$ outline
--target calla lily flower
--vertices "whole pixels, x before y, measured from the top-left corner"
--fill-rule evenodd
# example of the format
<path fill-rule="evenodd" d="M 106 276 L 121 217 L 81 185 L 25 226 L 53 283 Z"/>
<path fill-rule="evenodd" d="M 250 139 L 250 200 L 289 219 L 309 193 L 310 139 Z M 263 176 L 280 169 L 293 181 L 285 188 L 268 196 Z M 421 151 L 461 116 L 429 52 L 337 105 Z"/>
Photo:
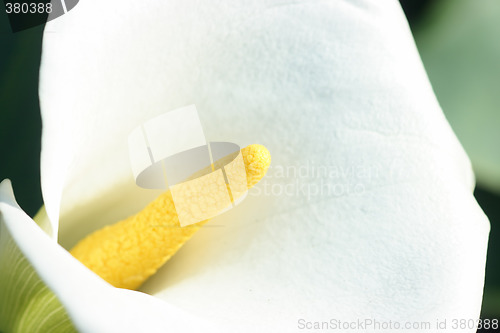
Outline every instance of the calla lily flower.
<path fill-rule="evenodd" d="M 138 2 L 86 0 L 65 15 L 48 23 L 45 29 L 40 84 L 40 96 L 43 124 L 41 174 L 47 218 L 37 218 L 45 231 L 21 211 L 15 202 L 8 181 L 1 187 L 1 236 L 10 236 L 10 247 L 16 247 L 47 289 L 55 295 L 76 329 L 84 332 L 165 331 L 298 331 L 318 325 L 348 323 L 352 331 L 365 331 L 355 323 L 371 319 L 383 324 L 415 325 L 453 319 L 478 319 L 480 311 L 489 223 L 473 197 L 474 178 L 469 161 L 439 107 L 420 60 L 403 13 L 397 1 L 232 1 L 204 2 L 185 0 Z M 136 292 L 111 287 L 65 251 L 91 231 L 135 213 L 159 193 L 136 187 L 128 161 L 127 136 L 137 125 L 163 112 L 196 103 L 207 139 L 236 142 L 241 146 L 257 142 L 268 147 L 274 160 L 267 176 L 240 206 L 214 219 Z M 462 332 L 475 332 L 470 326 Z"/>

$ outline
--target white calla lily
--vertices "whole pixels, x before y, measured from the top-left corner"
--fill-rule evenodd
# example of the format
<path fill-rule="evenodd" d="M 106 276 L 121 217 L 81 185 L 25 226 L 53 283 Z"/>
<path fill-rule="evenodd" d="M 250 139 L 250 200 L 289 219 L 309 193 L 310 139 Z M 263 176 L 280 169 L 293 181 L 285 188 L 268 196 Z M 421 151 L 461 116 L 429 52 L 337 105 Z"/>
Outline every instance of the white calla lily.
<path fill-rule="evenodd" d="M 11 233 L 21 249 L 66 308 L 76 327 L 83 331 L 113 331 L 113 326 L 136 320 L 126 311 L 137 311 L 138 318 L 151 310 L 148 321 L 155 328 L 169 322 L 180 331 L 185 322 L 241 331 L 298 331 L 305 322 L 339 320 L 365 320 L 436 323 L 436 319 L 454 318 L 475 319 L 479 317 L 489 223 L 472 196 L 474 179 L 468 159 L 444 118 L 427 79 L 398 1 L 216 1 L 155 1 L 147 2 L 86 0 L 64 16 L 47 24 L 44 39 L 40 92 L 43 121 L 42 188 L 53 237 L 59 229 L 59 242 L 68 249 L 93 228 L 119 220 L 141 208 L 158 193 L 138 189 L 130 172 L 126 139 L 131 130 L 146 119 L 181 106 L 196 103 L 208 139 L 239 142 L 240 146 L 258 142 L 268 146 L 274 161 L 267 180 L 253 191 L 243 204 L 215 220 L 221 228 L 205 228 L 140 289 L 153 296 L 113 289 L 84 268 L 47 237 L 40 244 L 23 240 L 25 230 Z M 1 206 L 3 219 L 13 225 L 35 225 L 16 208 Z M 51 273 L 63 271 L 89 292 L 83 301 L 66 280 Z M 93 294 L 100 294 L 99 306 L 91 307 Z M 131 305 L 109 310 L 116 302 Z M 41 260 L 43 253 L 58 260 Z"/>

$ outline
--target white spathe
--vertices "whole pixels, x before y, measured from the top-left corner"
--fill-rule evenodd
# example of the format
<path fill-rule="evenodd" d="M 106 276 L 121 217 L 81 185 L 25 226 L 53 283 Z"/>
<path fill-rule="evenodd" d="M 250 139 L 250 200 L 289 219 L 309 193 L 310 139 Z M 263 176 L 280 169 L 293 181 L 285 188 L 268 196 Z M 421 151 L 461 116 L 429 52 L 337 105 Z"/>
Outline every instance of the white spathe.
<path fill-rule="evenodd" d="M 40 92 L 43 121 L 42 182 L 44 198 L 55 236 L 60 221 L 59 241 L 68 248 L 89 231 L 133 213 L 158 194 L 135 187 L 128 159 L 127 135 L 144 120 L 178 107 L 196 103 L 208 140 L 234 141 L 239 144 L 262 143 L 272 152 L 273 164 L 268 176 L 241 206 L 227 213 L 199 232 L 142 290 L 160 298 L 198 318 L 241 331 L 297 331 L 299 319 L 316 321 L 365 319 L 433 322 L 442 318 L 477 319 L 480 309 L 489 223 L 472 196 L 474 179 L 468 159 L 447 123 L 431 89 L 398 1 L 189 1 L 84 1 L 80 2 L 71 12 L 47 24 L 44 37 Z"/>
<path fill-rule="evenodd" d="M 14 241 L 18 248 L 28 260 L 40 277 L 56 295 L 64 306 L 73 321 L 75 327 L 84 332 L 102 333 L 117 332 L 166 332 L 171 330 L 179 332 L 188 331 L 212 331 L 209 324 L 166 303 L 142 293 L 113 287 L 89 270 L 49 237 L 31 218 L 24 213 L 15 200 L 10 181 L 6 179 L 0 183 L 0 223 L 5 225 L 5 230 Z M 25 285 L 14 285 L 20 289 L 34 287 Z"/>

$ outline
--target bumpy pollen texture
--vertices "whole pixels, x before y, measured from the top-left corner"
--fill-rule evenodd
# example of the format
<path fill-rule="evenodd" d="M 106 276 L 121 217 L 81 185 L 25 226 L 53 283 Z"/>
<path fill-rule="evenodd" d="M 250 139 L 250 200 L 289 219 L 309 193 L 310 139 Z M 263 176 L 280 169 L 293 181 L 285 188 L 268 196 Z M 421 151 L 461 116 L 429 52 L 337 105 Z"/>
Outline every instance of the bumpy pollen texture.
<path fill-rule="evenodd" d="M 113 225 L 107 226 L 91 234 L 82 240 L 71 250 L 71 254 L 86 266 L 115 287 L 130 289 L 137 289 L 145 280 L 156 272 L 207 220 L 183 227 L 180 226 L 171 193 L 167 191 L 153 201 L 139 213 Z M 266 173 L 271 161 L 270 153 L 263 145 L 251 145 L 241 150 L 246 170 L 248 188 L 254 186 Z"/>

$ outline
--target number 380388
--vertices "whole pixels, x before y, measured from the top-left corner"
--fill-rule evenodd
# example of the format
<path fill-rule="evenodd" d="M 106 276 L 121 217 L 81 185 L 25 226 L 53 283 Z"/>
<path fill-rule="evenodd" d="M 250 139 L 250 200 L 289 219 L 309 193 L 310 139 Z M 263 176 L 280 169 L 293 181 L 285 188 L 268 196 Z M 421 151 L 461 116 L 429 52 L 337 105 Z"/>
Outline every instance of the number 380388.
<path fill-rule="evenodd" d="M 33 13 L 31 14 L 40 13 L 38 14 L 47 13 L 52 13 L 52 5 L 49 1 L 49 3 L 6 3 L 6 13 L 9 14 L 13 13 L 16 14 L 21 14 Z"/>

